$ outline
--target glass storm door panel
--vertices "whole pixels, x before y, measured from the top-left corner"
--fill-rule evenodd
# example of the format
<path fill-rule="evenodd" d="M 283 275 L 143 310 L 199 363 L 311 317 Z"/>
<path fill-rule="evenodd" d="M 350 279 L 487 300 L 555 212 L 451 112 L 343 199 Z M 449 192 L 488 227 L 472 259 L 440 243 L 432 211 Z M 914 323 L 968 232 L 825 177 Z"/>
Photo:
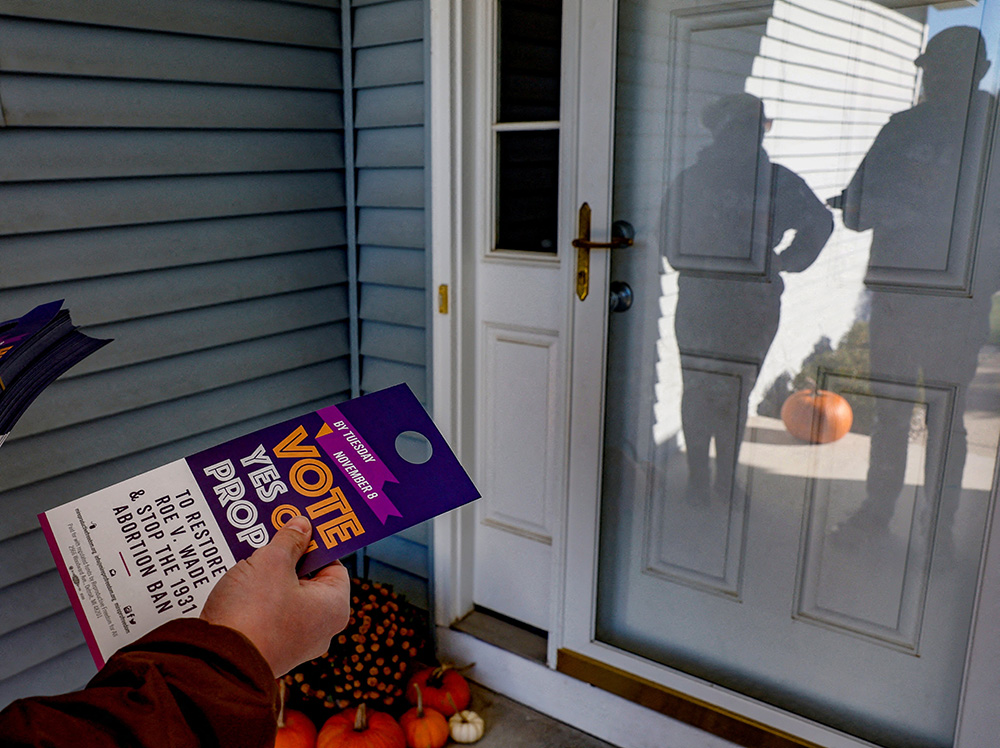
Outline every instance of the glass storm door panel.
<path fill-rule="evenodd" d="M 596 639 L 879 745 L 905 747 L 952 746 L 1000 432 L 1000 314 L 991 311 L 1000 280 L 1000 209 L 987 182 L 995 130 L 1000 2 L 943 5 L 859 0 L 785 0 L 721 3 L 620 0 L 613 216 L 635 225 L 635 246 L 613 254 L 611 280 L 630 284 L 635 300 L 630 310 L 610 314 Z"/>

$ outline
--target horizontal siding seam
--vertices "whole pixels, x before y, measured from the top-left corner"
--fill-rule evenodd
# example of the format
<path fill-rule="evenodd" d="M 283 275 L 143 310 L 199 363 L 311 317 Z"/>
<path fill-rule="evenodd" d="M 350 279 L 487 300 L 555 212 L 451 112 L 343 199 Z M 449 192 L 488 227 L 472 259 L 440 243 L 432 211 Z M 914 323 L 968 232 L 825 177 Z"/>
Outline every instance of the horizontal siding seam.
<path fill-rule="evenodd" d="M 837 74 L 851 81 L 876 83 L 887 88 L 897 88 L 904 93 L 899 98 L 910 101 L 912 94 L 912 87 L 892 81 L 882 80 L 869 75 L 864 75 L 853 72 L 847 72 L 837 71 Z M 782 59 L 762 53 L 757 55 L 757 59 L 782 65 L 786 67 L 794 67 L 806 71 L 815 71 L 823 73 L 831 72 L 825 67 L 798 63 L 791 64 Z M 841 93 L 855 93 L 852 91 L 839 88 L 833 88 L 816 86 L 816 90 L 831 90 Z M 775 80 L 769 76 L 755 75 L 750 75 L 752 79 L 767 80 Z M 785 44 L 794 45 L 792 41 L 780 40 Z M 904 74 L 890 70 L 895 76 Z M 813 51 L 811 48 L 803 46 L 802 49 Z M 789 85 L 806 85 L 793 82 Z"/>
<path fill-rule="evenodd" d="M 80 643 L 53 656 L 42 660 L 25 669 L 13 674 L 7 678 L 0 681 L 0 686 L 16 677 L 31 673 L 49 665 L 58 659 L 63 659 L 71 653 L 78 650 L 82 650 L 86 657 L 90 658 L 90 652 L 89 647 L 84 640 Z M 89 677 L 84 676 L 83 681 L 79 683 L 78 687 L 69 690 L 78 690 L 84 686 Z"/>
<path fill-rule="evenodd" d="M 413 170 L 418 170 L 422 171 L 424 167 L 418 166 L 414 166 L 410 164 L 394 165 L 396 164 L 373 164 L 371 165 L 365 165 L 356 167 L 358 172 L 365 171 L 386 171 Z M 389 209 L 395 206 L 382 206 Z M 364 206 L 367 207 L 379 207 L 377 206 Z"/>
<path fill-rule="evenodd" d="M 131 404 L 119 411 L 108 411 L 82 421 L 69 422 L 27 434 L 24 438 L 39 437 L 54 434 L 62 429 L 87 426 L 111 419 L 120 418 L 151 408 L 161 407 L 179 403 L 194 397 L 219 393 L 231 388 L 242 387 L 267 381 L 274 377 L 287 376 L 311 367 L 330 366 L 348 357 L 349 353 L 345 352 L 314 361 L 307 361 L 290 368 L 274 371 L 258 376 L 226 382 L 213 387 L 201 389 L 138 405 Z M 100 372 L 86 376 L 97 376 L 109 374 L 108 372 Z M 141 366 L 149 362 L 142 362 L 128 366 Z"/>
<path fill-rule="evenodd" d="M 355 87 L 355 92 L 376 91 L 392 88 L 399 88 L 419 86 L 423 87 L 424 83 L 423 78 L 415 78 L 411 80 L 399 80 L 382 83 L 367 83 L 363 85 Z"/>
<path fill-rule="evenodd" d="M 5 75 L 50 79 L 73 80 L 111 81 L 140 84 L 224 88 L 300 92 L 335 94 L 343 92 L 343 87 L 331 88 L 321 88 L 306 86 L 296 86 L 254 83 L 244 83 L 178 78 L 159 78 L 82 74 L 67 72 L 45 72 L 27 71 L 5 68 L 0 71 L 0 79 Z"/>
<path fill-rule="evenodd" d="M 765 94 L 762 97 L 767 103 L 771 102 L 796 106 L 804 108 L 814 108 L 818 110 L 828 110 L 832 112 L 844 112 L 845 106 L 843 102 L 831 101 L 827 102 L 819 101 L 809 101 L 781 96 L 769 96 Z M 852 112 L 882 115 L 899 110 L 889 110 L 878 108 L 858 106 L 851 106 Z M 904 109 L 909 107 L 909 101 L 899 100 Z M 784 116 L 780 119 L 784 121 L 795 121 Z M 828 120 L 834 122 L 841 121 L 838 119 Z M 805 121 L 816 121 L 810 119 Z M 848 96 L 852 95 L 848 92 Z"/>
<path fill-rule="evenodd" d="M 0 181 L 0 190 L 6 186 L 20 186 L 24 185 L 42 187 L 49 185 L 61 185 L 71 183 L 121 183 L 129 181 L 155 180 L 159 183 L 171 180 L 208 179 L 215 177 L 268 176 L 321 174 L 337 175 L 345 172 L 342 166 L 332 168 L 308 168 L 296 169 L 280 168 L 256 170 L 245 169 L 232 171 L 180 172 L 163 172 L 133 173 L 121 175 L 84 176 L 54 177 L 38 179 Z M 276 213 L 296 213 L 323 209 L 280 210 Z M 189 220 L 209 220 L 209 218 L 197 218 Z"/>
<path fill-rule="evenodd" d="M 335 314 L 321 322 L 283 329 L 277 332 L 251 336 L 233 341 L 208 345 L 127 362 L 105 368 L 92 369 L 81 374 L 75 374 L 71 371 L 60 377 L 54 387 L 62 383 L 126 370 L 132 367 L 161 363 L 176 359 L 208 353 L 216 353 L 256 344 L 262 344 L 268 341 L 275 342 L 290 336 L 303 336 L 309 333 L 316 333 L 326 328 L 335 328 L 343 323 L 347 319 L 346 312 L 342 311 L 339 316 Z M 347 355 L 346 345 L 341 353 L 339 348 L 331 348 L 326 351 L 332 354 L 326 360 L 335 360 Z M 293 296 L 303 292 L 295 291 L 289 291 L 269 296 L 258 297 L 262 299 L 279 299 L 284 296 Z M 201 307 L 202 310 L 234 305 L 239 302 L 231 302 Z M 331 285 L 320 287 L 316 290 L 332 289 L 346 285 L 346 281 Z M 94 327 L 80 328 L 85 332 L 92 332 Z M 177 313 L 167 312 L 163 316 Z M 127 322 L 139 318 L 128 318 Z"/>
<path fill-rule="evenodd" d="M 230 41 L 309 50 L 326 50 L 342 52 L 344 48 L 339 43 L 339 35 L 330 35 L 331 44 L 327 45 L 312 44 L 229 34 L 200 32 L 193 30 L 183 30 L 150 26 L 134 26 L 78 20 L 26 14 L 0 10 L 0 19 L 8 18 L 13 20 L 106 30 L 156 34 L 213 41 Z M 320 12 L 327 11 L 331 14 L 338 12 L 339 8 L 325 8 L 307 3 L 284 3 L 291 5 L 298 5 L 317 8 Z"/>
<path fill-rule="evenodd" d="M 831 35 L 831 37 L 855 46 L 861 49 L 883 53 L 884 55 L 902 60 L 906 58 L 873 43 L 865 42 L 847 37 L 839 37 Z M 800 23 L 784 19 L 774 19 L 782 24 L 793 29 L 813 34 L 819 33 L 814 29 L 805 26 Z M 772 37 L 805 49 L 815 50 L 815 48 L 792 42 L 783 35 Z M 904 40 L 890 36 L 889 38 L 903 45 L 908 44 Z M 851 59 L 855 59 L 861 55 L 856 55 Z"/>
<path fill-rule="evenodd" d="M 361 314 L 359 319 L 363 322 L 367 321 L 396 326 L 413 330 L 419 330 L 424 331 L 427 329 L 423 320 L 411 322 L 385 315 L 380 315 L 369 312 L 366 314 Z M 388 358 L 384 360 L 393 360 Z"/>
<path fill-rule="evenodd" d="M 21 234 L 5 236 L 6 240 L 80 233 L 112 231 L 118 229 L 165 227 L 182 224 L 192 224 L 242 219 L 256 217 L 274 217 L 286 215 L 333 212 L 337 213 L 345 210 L 344 206 L 328 208 L 308 208 L 297 210 L 283 210 L 270 213 L 265 212 L 231 215 L 217 215 L 188 218 L 167 218 L 163 220 L 134 223 L 34 231 Z M 289 250 L 293 252 L 338 249 L 343 249 L 346 243 L 340 242 L 332 245 L 300 248 Z M 145 272 L 167 268 L 183 267 L 187 265 L 153 266 L 148 269 L 135 269 L 127 272 Z M 269 254 L 255 255 L 251 258 L 233 258 L 233 261 L 285 254 L 283 251 Z M 105 277 L 113 277 L 114 273 L 101 275 L 81 276 L 81 280 Z M 3 276 L 0 276 L 0 288 L 10 288 L 21 287 L 4 285 Z M 37 281 L 26 286 L 43 285 Z M 68 278 L 54 282 L 70 282 Z M 227 260 L 216 260 L 220 262 Z"/>
<path fill-rule="evenodd" d="M 355 127 L 355 132 L 389 131 L 394 130 L 421 130 L 425 127 L 423 121 L 417 122 L 415 121 L 402 124 L 380 124 Z"/>
<path fill-rule="evenodd" d="M 823 11 L 804 5 L 796 6 L 795 11 L 816 17 L 815 25 L 807 28 L 823 28 L 822 21 L 823 19 L 843 25 L 851 22 L 844 20 L 846 16 L 856 9 L 855 3 L 838 3 L 848 9 L 842 11 L 843 15 Z M 893 14 L 884 14 L 881 19 L 911 38 L 914 34 L 913 22 L 908 23 Z M 880 30 L 880 35 L 899 41 L 903 41 L 898 34 Z M 788 19 L 780 19 L 786 22 Z"/>
<path fill-rule="evenodd" d="M 87 647 L 86 643 L 82 638 L 82 633 L 80 641 L 67 643 L 64 648 L 60 648 L 53 652 L 47 653 L 45 657 L 35 662 L 31 662 L 28 667 L 12 673 L 4 678 L 0 678 L 0 682 L 31 671 L 36 668 L 44 667 L 47 664 L 64 657 L 69 653 L 81 647 Z M 27 626 L 15 629 L 7 635 L 9 635 L 33 625 L 40 622 L 33 622 Z"/>
<path fill-rule="evenodd" d="M 376 50 L 380 48 L 389 48 L 399 44 L 418 42 L 423 41 L 422 37 L 418 34 L 412 36 L 406 35 L 390 40 L 370 43 L 355 44 L 353 47 L 354 50 Z"/>
<path fill-rule="evenodd" d="M 349 384 L 343 384 L 337 389 L 331 391 L 329 384 L 324 384 L 324 392 L 321 396 L 310 392 L 304 400 L 285 400 L 280 407 L 256 411 L 239 421 L 216 422 L 201 426 L 201 430 L 189 427 L 180 435 L 170 434 L 156 435 L 154 440 L 137 447 L 133 440 L 126 448 L 123 439 L 105 459 L 73 465 L 61 472 L 40 477 L 33 476 L 27 481 L 9 486 L 6 490 L 22 489 L 44 480 L 61 477 L 154 450 L 162 450 L 172 445 L 192 440 L 223 430 L 239 428 L 242 434 L 306 413 L 332 401 L 334 397 L 349 392 Z M 215 394 L 226 389 L 244 390 L 252 381 L 173 399 L 164 403 L 152 404 L 129 411 L 134 414 L 141 414 L 163 409 L 165 405 L 194 400 L 204 401 L 207 394 Z M 105 420 L 122 420 L 122 414 L 96 419 L 92 422 L 65 427 L 70 431 L 81 430 Z M 313 365 L 303 368 L 316 368 L 333 369 L 344 357 L 323 364 Z M 256 380 L 287 378 L 287 373 Z M 261 426 L 242 428 L 243 423 L 261 423 Z M 272 415 L 280 412 L 290 413 L 284 419 Z M 187 450 L 181 456 L 193 453 Z M 339 376 L 334 385 L 341 381 Z M 310 407 L 312 402 L 318 407 Z M 240 434 L 234 433 L 230 439 Z M 218 444 L 227 439 L 219 439 Z"/>
<path fill-rule="evenodd" d="M 172 459 L 191 454 L 236 437 L 287 420 L 299 417 L 304 413 L 312 412 L 331 403 L 345 400 L 351 397 L 349 386 L 339 390 L 326 393 L 321 398 L 297 399 L 276 409 L 253 413 L 241 420 L 220 425 L 213 425 L 201 431 L 189 429 L 181 436 L 147 445 L 130 452 L 115 454 L 104 459 L 30 481 L 5 488 L 6 491 L 23 491 L 34 484 L 62 481 L 77 473 L 102 468 L 138 458 L 150 453 L 164 454 L 171 451 L 178 456 L 157 459 L 154 465 L 146 469 L 165 464 Z M 37 521 L 32 520 L 31 525 L 14 533 L 19 535 L 37 528 Z M 116 478 L 91 487 L 95 491 L 105 487 L 122 478 Z M 178 450 L 172 448 L 179 444 L 197 444 L 197 447 L 186 447 L 177 454 Z M 140 474 L 143 470 L 130 468 L 125 477 Z M 45 575 L 42 573 L 25 576 L 22 581 Z M 13 438 L 8 440 L 7 444 L 19 441 Z M 211 436 L 211 441 L 205 440 Z"/>

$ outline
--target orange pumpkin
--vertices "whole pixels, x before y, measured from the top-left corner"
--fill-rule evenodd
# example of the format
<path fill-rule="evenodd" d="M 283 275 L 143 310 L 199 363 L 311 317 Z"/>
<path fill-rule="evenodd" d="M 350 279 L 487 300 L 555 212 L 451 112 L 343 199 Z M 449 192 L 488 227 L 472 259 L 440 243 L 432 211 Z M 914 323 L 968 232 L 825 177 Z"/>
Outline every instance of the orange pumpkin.
<path fill-rule="evenodd" d="M 275 739 L 274 748 L 315 748 L 317 737 L 317 728 L 310 718 L 300 711 L 286 709 L 285 704 L 287 687 L 283 681 L 279 681 L 280 695 L 280 707 L 278 717 L 278 725 Z"/>
<path fill-rule="evenodd" d="M 275 741 L 275 748 L 316 748 L 317 730 L 311 719 L 301 712 L 293 710 L 284 710 L 283 719 L 279 719 L 279 723 Z"/>
<path fill-rule="evenodd" d="M 853 420 L 853 412 L 848 402 L 839 394 L 829 391 L 817 389 L 808 389 L 795 392 L 786 399 L 781 410 L 781 418 L 790 434 L 801 440 L 815 444 L 829 443 L 838 440 L 849 431 Z"/>
<path fill-rule="evenodd" d="M 391 716 L 385 713 L 366 709 L 364 702 L 356 708 L 349 708 L 327 719 L 319 733 L 315 748 L 406 748 L 405 736 L 401 727 Z"/>
<path fill-rule="evenodd" d="M 410 679 L 405 693 L 410 704 L 417 704 L 417 685 L 421 689 L 424 704 L 447 717 L 455 713 L 456 709 L 461 710 L 469 706 L 471 694 L 467 680 L 452 666 L 444 665 L 436 668 L 428 668 L 418 672 Z M 452 696 L 455 706 L 448 702 L 447 694 Z"/>
<path fill-rule="evenodd" d="M 448 720 L 439 712 L 431 708 L 424 709 L 422 697 L 422 692 L 418 684 L 414 684 L 417 694 L 417 705 L 403 714 L 400 719 L 400 724 L 404 732 L 408 748 L 442 748 L 448 741 L 450 730 Z"/>

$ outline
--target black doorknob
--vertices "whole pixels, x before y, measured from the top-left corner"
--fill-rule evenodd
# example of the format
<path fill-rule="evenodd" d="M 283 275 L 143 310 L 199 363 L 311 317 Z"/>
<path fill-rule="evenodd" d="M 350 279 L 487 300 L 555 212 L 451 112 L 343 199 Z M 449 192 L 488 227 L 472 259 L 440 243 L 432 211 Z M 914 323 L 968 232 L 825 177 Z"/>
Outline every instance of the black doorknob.
<path fill-rule="evenodd" d="M 633 293 L 631 288 L 627 283 L 620 281 L 612 281 L 610 285 L 609 306 L 611 312 L 625 312 L 631 307 L 633 299 Z"/>

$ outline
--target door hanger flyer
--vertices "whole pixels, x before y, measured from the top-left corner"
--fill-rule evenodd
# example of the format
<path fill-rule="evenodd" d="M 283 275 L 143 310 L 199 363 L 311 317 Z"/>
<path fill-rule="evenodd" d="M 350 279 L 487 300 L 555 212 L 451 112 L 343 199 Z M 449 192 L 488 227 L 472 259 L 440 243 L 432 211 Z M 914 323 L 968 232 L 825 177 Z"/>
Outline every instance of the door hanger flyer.
<path fill-rule="evenodd" d="M 113 652 L 174 617 L 197 615 L 219 576 L 268 541 L 293 516 L 306 515 L 313 524 L 313 537 L 298 570 L 303 576 L 382 538 L 480 497 L 478 492 L 426 412 L 406 385 L 399 385 L 261 429 L 152 470 L 43 513 L 38 517 L 88 644 L 99 668 Z"/>

